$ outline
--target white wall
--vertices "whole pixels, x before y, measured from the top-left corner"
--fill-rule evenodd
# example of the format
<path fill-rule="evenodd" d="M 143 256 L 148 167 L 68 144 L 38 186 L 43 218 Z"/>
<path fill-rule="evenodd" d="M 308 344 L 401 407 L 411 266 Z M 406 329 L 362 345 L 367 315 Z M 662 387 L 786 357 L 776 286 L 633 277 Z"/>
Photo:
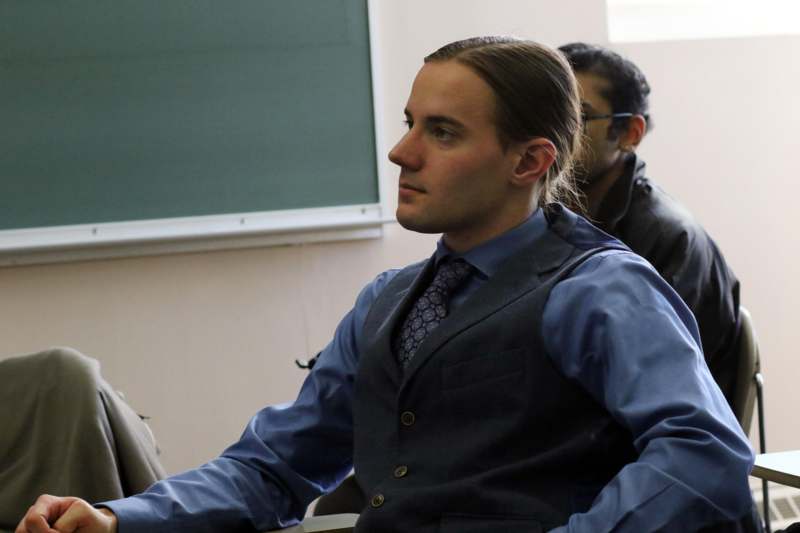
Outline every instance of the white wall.
<path fill-rule="evenodd" d="M 0 269 L 0 354 L 24 353 L 53 345 L 71 345 L 100 360 L 107 380 L 123 391 L 138 410 L 152 416 L 152 425 L 163 449 L 163 462 L 171 473 L 211 459 L 238 435 L 249 417 L 263 405 L 292 399 L 305 373 L 294 368 L 293 359 L 312 354 L 329 340 L 340 317 L 349 309 L 359 289 L 381 270 L 425 257 L 431 252 L 436 236 L 415 235 L 390 224 L 381 240 L 241 250 Z M 798 187 L 789 179 L 798 113 L 790 94 L 800 75 L 792 64 L 792 50 L 774 50 L 779 45 L 798 46 L 793 38 L 775 40 L 629 44 L 622 49 L 641 64 L 656 88 L 653 109 L 658 125 L 643 147 L 654 177 L 689 205 L 717 238 L 743 282 L 744 301 L 753 312 L 763 345 L 769 390 L 770 437 L 776 449 L 800 446 L 800 432 L 792 425 L 790 411 L 779 406 L 792 404 L 791 378 L 799 369 L 792 356 L 800 334 L 791 327 L 791 297 L 797 287 L 789 268 L 797 256 L 793 209 L 787 204 Z M 574 40 L 606 42 L 605 9 L 603 0 L 376 0 L 376 19 L 379 104 L 384 151 L 402 134 L 402 111 L 410 85 L 423 56 L 447 41 L 479 34 L 510 33 L 555 45 Z M 396 171 L 384 159 L 385 188 L 394 192 Z M 782 245 L 780 254 L 769 254 L 773 243 Z M 754 78 L 765 71 L 770 75 L 760 83 Z M 766 102 L 753 101 L 752 94 L 766 98 Z"/>
<path fill-rule="evenodd" d="M 800 372 L 800 330 L 797 326 L 796 301 L 800 293 L 800 278 L 794 273 L 800 256 L 800 239 L 797 228 L 800 223 L 796 203 L 800 193 L 797 164 L 800 153 L 800 106 L 795 92 L 800 80 L 800 35 L 634 44 L 615 47 L 642 67 L 653 88 L 652 101 L 655 129 L 643 142 L 641 152 L 649 164 L 649 174 L 691 209 L 718 243 L 741 282 L 741 303 L 751 311 L 759 338 L 766 381 L 766 416 L 769 450 L 800 449 L 800 423 L 794 391 Z"/>

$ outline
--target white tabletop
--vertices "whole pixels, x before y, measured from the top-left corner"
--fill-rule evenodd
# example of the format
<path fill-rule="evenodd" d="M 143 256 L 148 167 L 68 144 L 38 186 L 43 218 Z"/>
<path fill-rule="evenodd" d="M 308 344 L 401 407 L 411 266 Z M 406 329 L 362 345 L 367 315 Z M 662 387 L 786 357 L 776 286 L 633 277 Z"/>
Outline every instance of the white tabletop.
<path fill-rule="evenodd" d="M 267 533 L 345 533 L 351 532 L 359 515 L 345 513 L 306 518 L 303 522 L 295 526 L 279 530 L 268 531 Z"/>
<path fill-rule="evenodd" d="M 770 453 L 757 455 L 751 475 L 786 485 L 800 488 L 800 450 L 792 451 Z"/>

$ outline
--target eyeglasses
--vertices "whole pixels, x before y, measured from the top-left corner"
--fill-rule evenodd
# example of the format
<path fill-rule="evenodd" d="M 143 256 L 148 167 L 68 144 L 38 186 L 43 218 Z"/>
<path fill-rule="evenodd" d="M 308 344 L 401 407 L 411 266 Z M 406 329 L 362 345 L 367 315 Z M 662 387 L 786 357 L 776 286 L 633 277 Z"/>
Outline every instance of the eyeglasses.
<path fill-rule="evenodd" d="M 634 116 L 634 114 L 628 112 L 626 113 L 617 113 L 601 115 L 588 115 L 585 113 L 581 113 L 582 120 L 584 124 L 589 121 L 605 119 L 628 118 Z"/>

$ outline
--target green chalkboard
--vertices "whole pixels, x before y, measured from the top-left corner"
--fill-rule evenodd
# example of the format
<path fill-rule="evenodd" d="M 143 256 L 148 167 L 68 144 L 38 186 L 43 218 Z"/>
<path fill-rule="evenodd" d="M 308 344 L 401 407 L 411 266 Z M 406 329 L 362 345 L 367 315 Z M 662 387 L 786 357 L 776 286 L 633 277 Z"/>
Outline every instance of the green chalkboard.
<path fill-rule="evenodd" d="M 20 229 L 378 203 L 367 0 L 0 0 L 0 230 Z"/>

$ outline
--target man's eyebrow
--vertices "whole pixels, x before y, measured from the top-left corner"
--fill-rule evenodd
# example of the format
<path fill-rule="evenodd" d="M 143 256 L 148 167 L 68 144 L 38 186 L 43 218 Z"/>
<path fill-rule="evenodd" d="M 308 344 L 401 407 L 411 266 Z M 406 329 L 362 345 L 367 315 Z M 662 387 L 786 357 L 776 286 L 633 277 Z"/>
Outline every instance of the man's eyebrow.
<path fill-rule="evenodd" d="M 423 118 L 427 125 L 448 125 L 460 130 L 465 130 L 466 126 L 461 122 L 454 118 L 444 115 L 432 115 Z M 412 113 L 408 109 L 404 109 L 404 114 L 408 120 L 415 120 Z"/>
<path fill-rule="evenodd" d="M 442 115 L 433 115 L 425 118 L 426 122 L 431 125 L 448 125 L 457 129 L 461 130 L 465 129 L 465 125 L 461 122 L 451 117 L 446 116 Z"/>

